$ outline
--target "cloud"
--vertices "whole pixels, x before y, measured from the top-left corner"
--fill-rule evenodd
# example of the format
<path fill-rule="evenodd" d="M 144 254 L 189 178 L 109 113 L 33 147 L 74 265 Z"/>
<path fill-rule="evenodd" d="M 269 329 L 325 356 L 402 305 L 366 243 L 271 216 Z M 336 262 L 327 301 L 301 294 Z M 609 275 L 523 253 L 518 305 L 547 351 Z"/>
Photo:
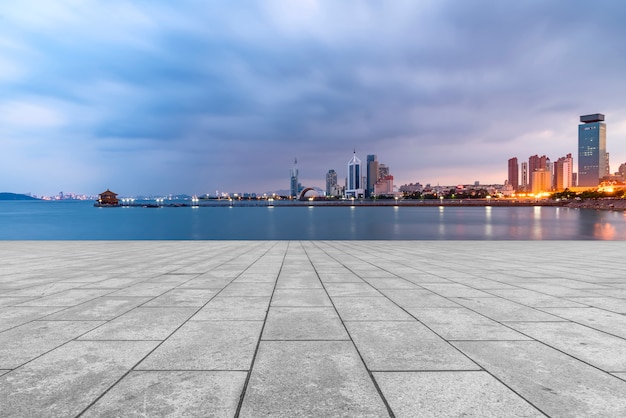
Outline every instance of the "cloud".
<path fill-rule="evenodd" d="M 470 2 L 432 1 L 304 1 L 221 2 L 65 1 L 36 6 L 26 1 L 6 5 L 0 15 L 0 65 L 0 106 L 4 132 L 11 132 L 12 150 L 27 160 L 25 144 L 32 144 L 33 131 L 43 132 L 53 146 L 46 152 L 52 156 L 71 148 L 83 153 L 76 158 L 89 158 L 94 174 L 124 168 L 135 193 L 213 190 L 265 191 L 288 183 L 288 170 L 294 156 L 299 156 L 302 174 L 323 184 L 325 172 L 332 167 L 341 173 L 354 147 L 363 156 L 373 153 L 390 166 L 398 182 L 427 181 L 502 181 L 506 173 L 506 160 L 512 156 L 575 153 L 577 115 L 604 111 L 609 125 L 609 146 L 613 161 L 626 160 L 623 123 L 626 57 L 625 5 L 603 0 L 591 7 L 580 1 L 562 1 L 503 3 L 477 0 Z M 58 177 L 34 170 L 29 178 L 46 177 L 53 191 L 69 176 Z M 157 167 L 168 166 L 168 176 L 158 174 Z"/>

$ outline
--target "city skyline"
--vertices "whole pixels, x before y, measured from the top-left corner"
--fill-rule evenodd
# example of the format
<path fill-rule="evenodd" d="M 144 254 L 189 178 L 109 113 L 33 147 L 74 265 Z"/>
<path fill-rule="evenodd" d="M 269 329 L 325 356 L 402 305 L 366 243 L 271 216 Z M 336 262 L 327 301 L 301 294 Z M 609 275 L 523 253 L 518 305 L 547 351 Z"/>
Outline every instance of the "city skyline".
<path fill-rule="evenodd" d="M 341 184 L 349 156 L 355 148 L 362 159 L 375 154 L 389 165 L 396 185 L 418 182 L 436 184 L 502 184 L 507 177 L 506 162 L 511 156 L 548 155 L 555 159 L 571 154 L 577 156 L 578 116 L 601 111 L 610 123 L 609 135 L 612 173 L 626 158 L 626 81 L 622 73 L 625 66 L 626 4 L 606 0 L 593 3 L 559 0 L 546 3 L 457 2 L 447 1 L 398 2 L 268 1 L 220 4 L 189 2 L 74 2 L 69 0 L 50 3 L 24 1 L 5 4 L 0 11 L 0 155 L 0 191 L 53 195 L 63 190 L 92 194 L 110 188 L 123 195 L 181 193 L 213 193 L 217 190 L 262 192 L 289 188 L 289 166 L 298 155 L 299 183 L 324 189 L 327 171 L 334 168 Z"/>

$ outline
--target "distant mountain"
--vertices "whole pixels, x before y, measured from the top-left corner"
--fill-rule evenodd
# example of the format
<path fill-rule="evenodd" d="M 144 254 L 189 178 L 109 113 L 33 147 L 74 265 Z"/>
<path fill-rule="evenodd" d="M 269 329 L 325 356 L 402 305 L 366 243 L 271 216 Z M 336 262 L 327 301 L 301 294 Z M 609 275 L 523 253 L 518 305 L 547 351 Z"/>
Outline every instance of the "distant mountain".
<path fill-rule="evenodd" d="M 0 192 L 0 200 L 40 200 L 30 196 L 22 194 L 18 194 L 5 192 Z"/>

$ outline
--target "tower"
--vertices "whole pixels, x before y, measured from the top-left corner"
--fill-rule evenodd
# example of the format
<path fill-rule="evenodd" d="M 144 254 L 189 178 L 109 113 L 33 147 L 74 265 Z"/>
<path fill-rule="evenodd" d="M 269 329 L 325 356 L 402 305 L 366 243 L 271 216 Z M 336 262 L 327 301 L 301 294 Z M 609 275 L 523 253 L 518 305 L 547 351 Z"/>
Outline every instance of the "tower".
<path fill-rule="evenodd" d="M 334 196 L 336 192 L 337 184 L 337 174 L 335 170 L 331 168 L 326 175 L 326 195 L 329 196 Z"/>
<path fill-rule="evenodd" d="M 290 186 L 290 196 L 293 197 L 297 197 L 299 192 L 299 188 L 298 177 L 299 171 L 297 167 L 297 158 L 295 158 L 294 163 L 294 164 L 291 169 Z"/>
<path fill-rule="evenodd" d="M 514 157 L 508 160 L 508 182 L 512 187 L 514 191 L 517 191 L 519 187 L 519 169 L 518 158 Z"/>
<path fill-rule="evenodd" d="M 353 197 L 357 198 L 364 195 L 364 189 L 362 183 L 362 177 L 361 160 L 357 158 L 355 150 L 352 159 L 348 162 L 347 167 L 348 171 L 346 193 L 345 191 L 347 197 Z"/>
<path fill-rule="evenodd" d="M 379 164 L 377 160 L 377 155 L 368 155 L 367 158 L 366 175 L 367 173 L 367 184 L 366 197 L 369 197 L 374 194 L 374 186 L 379 178 Z"/>
<path fill-rule="evenodd" d="M 606 136 L 606 131 L 605 116 L 600 113 L 580 116 L 580 124 L 578 128 L 578 185 L 582 187 L 594 187 L 599 185 L 600 179 L 607 173 Z"/>

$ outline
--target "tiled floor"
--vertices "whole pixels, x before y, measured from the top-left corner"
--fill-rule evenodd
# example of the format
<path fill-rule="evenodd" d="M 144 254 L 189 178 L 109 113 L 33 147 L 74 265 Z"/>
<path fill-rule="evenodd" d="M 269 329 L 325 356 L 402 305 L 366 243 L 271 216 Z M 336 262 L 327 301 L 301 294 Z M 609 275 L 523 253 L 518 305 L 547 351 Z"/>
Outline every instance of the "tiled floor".
<path fill-rule="evenodd" d="M 18 242 L 0 241 L 0 417 L 265 416 L 392 416 L 561 417 L 574 416 L 625 417 L 626 410 L 626 243 L 614 242 L 323 241 L 67 242 Z"/>

